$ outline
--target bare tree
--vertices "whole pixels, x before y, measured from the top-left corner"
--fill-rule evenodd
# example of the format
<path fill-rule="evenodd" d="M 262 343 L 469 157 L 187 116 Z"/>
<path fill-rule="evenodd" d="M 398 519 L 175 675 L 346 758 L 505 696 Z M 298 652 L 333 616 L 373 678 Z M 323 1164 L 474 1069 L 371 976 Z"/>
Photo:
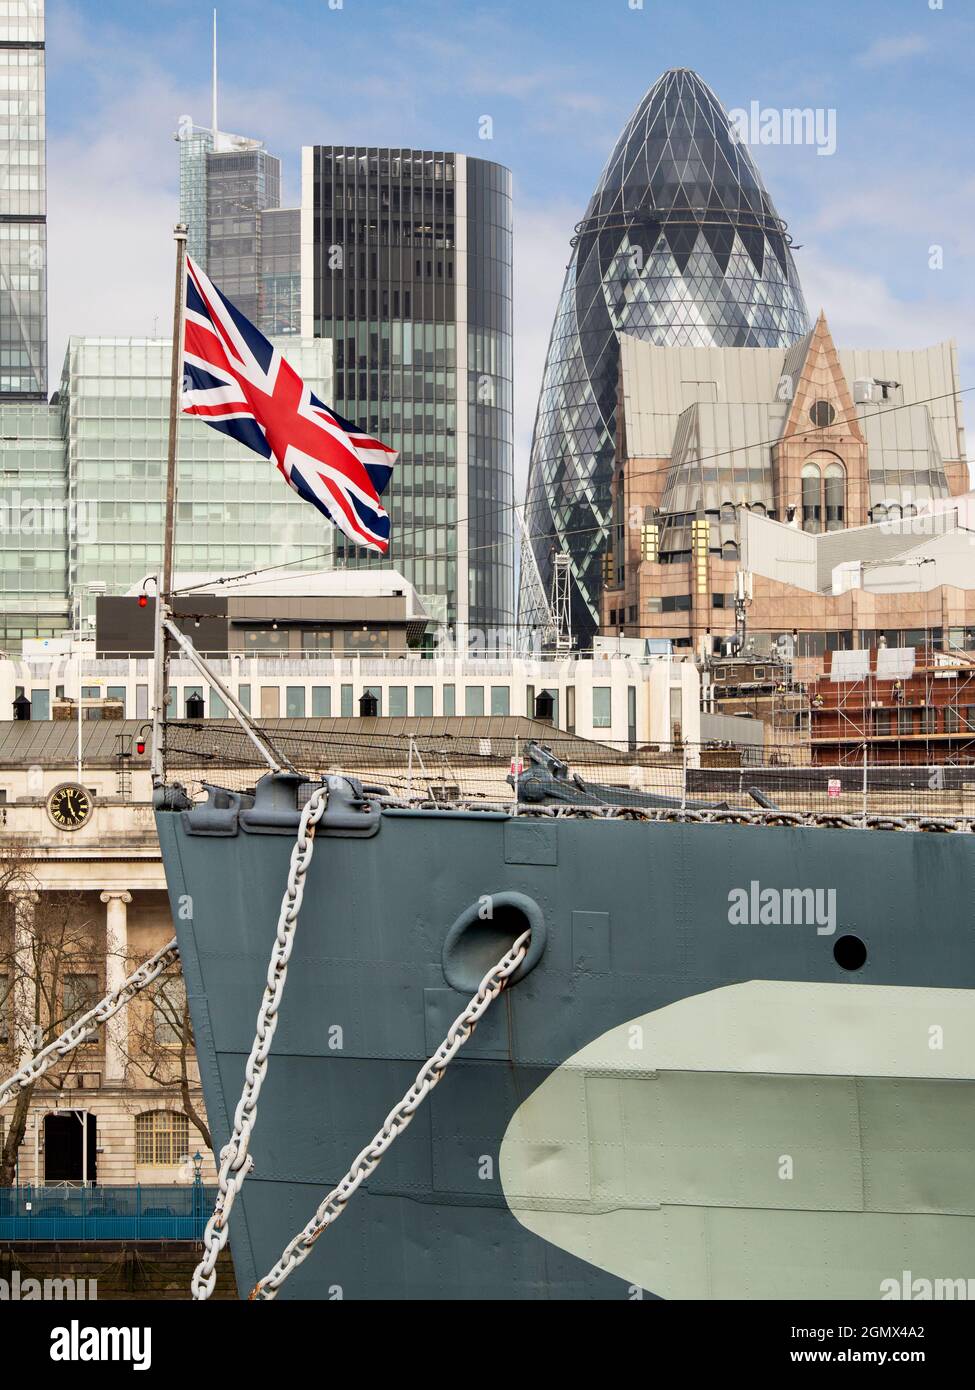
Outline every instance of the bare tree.
<path fill-rule="evenodd" d="M 178 1095 L 184 1113 L 202 1136 L 207 1148 L 213 1150 L 211 1134 L 204 1114 L 198 1102 L 199 1082 L 196 1070 L 193 1030 L 179 961 L 174 961 L 158 978 L 143 998 L 131 1005 L 126 1056 L 127 1064 L 166 1093 Z"/>
<path fill-rule="evenodd" d="M 31 869 L 31 855 L 24 845 L 7 843 L 0 850 L 0 1073 L 6 1075 L 58 1036 L 74 1019 L 94 1004 L 104 988 L 104 955 L 97 922 L 91 916 L 83 894 L 70 892 L 41 892 Z M 42 1079 L 19 1090 L 0 1154 L 0 1187 L 14 1185 L 18 1155 L 25 1134 L 32 1099 L 38 1086 L 61 1092 L 84 1057 L 80 1048 L 50 1069 Z"/>

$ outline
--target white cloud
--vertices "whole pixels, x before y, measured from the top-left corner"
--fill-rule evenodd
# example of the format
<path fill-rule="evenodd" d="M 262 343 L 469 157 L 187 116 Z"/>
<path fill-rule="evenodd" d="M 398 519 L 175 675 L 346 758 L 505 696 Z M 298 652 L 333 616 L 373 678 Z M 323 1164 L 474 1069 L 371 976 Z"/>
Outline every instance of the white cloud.
<path fill-rule="evenodd" d="M 527 475 L 532 431 L 550 333 L 567 266 L 571 255 L 570 239 L 574 225 L 582 215 L 582 210 L 565 202 L 535 206 L 520 196 L 517 187 L 514 195 L 513 276 L 514 310 L 514 421 L 515 497 L 522 498 Z"/>
<path fill-rule="evenodd" d="M 149 159 L 140 176 L 133 167 L 131 132 L 121 128 L 91 132 L 90 137 L 51 142 L 49 149 L 49 249 L 50 367 L 52 387 L 58 383 L 68 335 L 146 336 L 169 331 L 173 290 L 174 248 L 170 234 L 177 209 L 171 181 L 159 174 L 160 153 Z M 172 141 L 166 141 L 165 158 L 174 159 Z"/>
<path fill-rule="evenodd" d="M 871 43 L 865 51 L 858 56 L 857 61 L 863 67 L 881 67 L 920 55 L 930 48 L 930 40 L 922 35 L 915 34 L 896 37 L 878 38 Z"/>

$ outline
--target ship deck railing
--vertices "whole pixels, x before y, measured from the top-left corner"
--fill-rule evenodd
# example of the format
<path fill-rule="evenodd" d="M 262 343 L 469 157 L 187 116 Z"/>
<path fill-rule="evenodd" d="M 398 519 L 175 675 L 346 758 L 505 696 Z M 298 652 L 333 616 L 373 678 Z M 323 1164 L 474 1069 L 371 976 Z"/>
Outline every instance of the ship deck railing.
<path fill-rule="evenodd" d="M 841 761 L 818 762 L 821 752 L 807 742 L 795 739 L 761 744 L 616 743 L 586 739 L 524 720 L 470 721 L 471 732 L 458 733 L 435 727 L 419 728 L 416 733 L 388 732 L 389 725 L 402 726 L 405 720 L 266 720 L 261 726 L 282 756 L 312 782 L 327 773 L 345 773 L 399 801 L 509 807 L 513 812 L 544 799 L 566 804 L 631 807 L 662 802 L 677 806 L 780 811 L 805 816 L 955 818 L 975 818 L 975 743 L 963 747 L 953 761 L 875 761 L 880 751 L 870 744 L 845 751 Z M 206 782 L 239 791 L 252 787 L 263 772 L 252 745 L 240 729 L 221 721 L 173 721 L 166 726 L 171 773 L 199 797 Z"/>

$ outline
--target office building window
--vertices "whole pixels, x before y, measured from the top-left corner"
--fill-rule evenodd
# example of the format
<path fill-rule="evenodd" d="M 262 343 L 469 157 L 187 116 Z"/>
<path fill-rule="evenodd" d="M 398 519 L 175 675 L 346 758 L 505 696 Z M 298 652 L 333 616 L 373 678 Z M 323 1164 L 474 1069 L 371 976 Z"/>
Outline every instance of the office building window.
<path fill-rule="evenodd" d="M 288 686 L 286 690 L 286 715 L 290 718 L 304 718 L 306 711 L 306 694 L 304 686 Z"/>
<path fill-rule="evenodd" d="M 312 686 L 312 717 L 331 717 L 331 688 L 327 686 Z"/>
<path fill-rule="evenodd" d="M 418 717 L 432 717 L 434 712 L 433 695 L 434 697 L 433 686 L 415 686 L 414 691 L 414 714 Z"/>
<path fill-rule="evenodd" d="M 186 995 L 185 984 L 181 976 L 164 980 L 162 984 L 157 986 L 153 1000 L 153 1030 L 156 1043 L 162 1045 L 177 1045 L 183 1043 L 186 1018 Z"/>
<path fill-rule="evenodd" d="M 353 716 L 353 701 L 354 693 L 353 686 L 349 684 L 342 684 L 340 692 L 340 709 L 341 717 L 345 718 L 349 718 Z"/>
<path fill-rule="evenodd" d="M 209 714 L 211 719 L 224 719 L 229 716 L 229 712 L 226 703 L 217 690 L 211 688 L 210 695 L 210 707 Z"/>
<path fill-rule="evenodd" d="M 389 691 L 389 717 L 406 717 L 408 713 L 408 692 L 406 686 L 390 686 Z"/>
<path fill-rule="evenodd" d="M 361 656 L 378 655 L 383 655 L 388 651 L 389 643 L 389 634 L 387 629 L 360 629 L 350 628 L 345 630 L 343 636 L 344 648 L 347 653 Z"/>
<path fill-rule="evenodd" d="M 508 686 L 491 686 L 491 715 L 506 716 L 510 714 L 510 692 Z"/>
<path fill-rule="evenodd" d="M 99 996 L 97 975 L 88 973 L 70 974 L 64 975 L 63 986 L 63 1016 L 65 1024 L 72 1022 L 91 1009 L 98 1000 Z"/>
<path fill-rule="evenodd" d="M 243 650 L 249 652 L 281 652 L 289 649 L 290 641 L 289 631 L 285 628 L 269 626 L 267 627 L 247 627 L 239 629 L 242 639 Z"/>
<path fill-rule="evenodd" d="M 31 708 L 31 718 L 34 721 L 50 719 L 50 692 L 46 689 L 32 689 L 30 694 Z"/>
<path fill-rule="evenodd" d="M 592 692 L 593 714 L 592 723 L 594 728 L 609 728 L 612 724 L 612 687 L 594 686 Z"/>
<path fill-rule="evenodd" d="M 470 716 L 482 716 L 484 712 L 484 686 L 468 686 L 465 690 L 465 715 Z"/>
<path fill-rule="evenodd" d="M 242 684 L 238 686 L 237 698 L 245 712 L 250 713 L 251 709 L 251 688 L 249 684 Z"/>
<path fill-rule="evenodd" d="M 443 715 L 446 717 L 454 717 L 456 710 L 456 703 L 455 686 L 452 684 L 445 684 L 443 688 Z"/>

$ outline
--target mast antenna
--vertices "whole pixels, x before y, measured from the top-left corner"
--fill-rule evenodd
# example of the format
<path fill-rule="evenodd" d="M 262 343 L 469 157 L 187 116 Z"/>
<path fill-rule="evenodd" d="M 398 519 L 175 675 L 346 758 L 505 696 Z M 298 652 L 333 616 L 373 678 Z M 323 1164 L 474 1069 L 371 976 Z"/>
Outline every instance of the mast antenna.
<path fill-rule="evenodd" d="M 215 149 L 218 142 L 218 82 L 217 59 L 217 11 L 214 7 L 213 15 L 212 62 L 212 134 Z"/>

